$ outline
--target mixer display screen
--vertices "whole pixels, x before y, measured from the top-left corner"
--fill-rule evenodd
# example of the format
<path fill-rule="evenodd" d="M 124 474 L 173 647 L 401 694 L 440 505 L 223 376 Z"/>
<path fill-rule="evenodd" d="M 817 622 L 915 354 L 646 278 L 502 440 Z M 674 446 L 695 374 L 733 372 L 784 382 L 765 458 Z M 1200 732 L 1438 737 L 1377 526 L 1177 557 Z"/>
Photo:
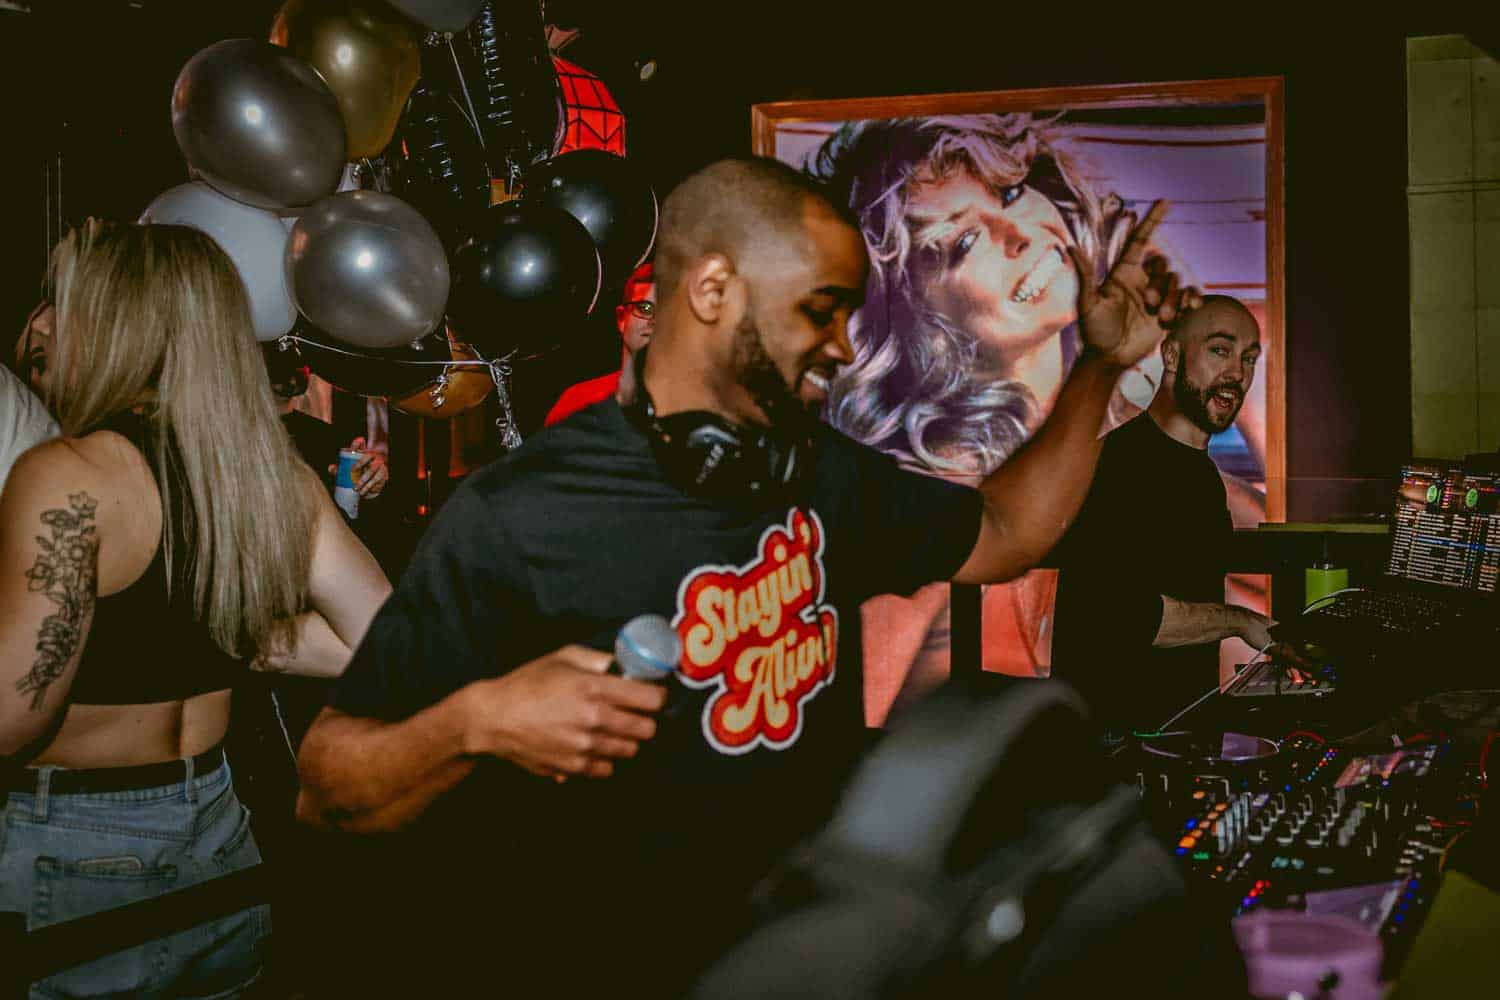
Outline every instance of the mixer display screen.
<path fill-rule="evenodd" d="M 1387 781 L 1396 773 L 1409 773 L 1419 776 L 1426 775 L 1429 762 L 1425 754 L 1407 748 L 1389 753 L 1357 757 L 1349 761 L 1334 785 L 1337 789 L 1361 786 L 1373 779 Z"/>

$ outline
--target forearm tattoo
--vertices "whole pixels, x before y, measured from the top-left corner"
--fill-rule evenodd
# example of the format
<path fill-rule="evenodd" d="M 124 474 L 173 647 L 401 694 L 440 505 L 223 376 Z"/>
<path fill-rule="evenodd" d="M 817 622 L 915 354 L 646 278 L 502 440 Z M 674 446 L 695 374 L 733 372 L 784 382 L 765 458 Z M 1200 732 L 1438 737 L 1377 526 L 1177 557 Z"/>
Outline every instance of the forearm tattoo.
<path fill-rule="evenodd" d="M 61 676 L 79 649 L 83 627 L 92 614 L 96 598 L 98 540 L 95 523 L 96 500 L 81 491 L 68 496 L 70 510 L 56 509 L 44 511 L 40 520 L 51 530 L 51 537 L 35 536 L 41 551 L 26 575 L 29 591 L 42 593 L 59 608 L 42 622 L 36 646 L 38 658 L 30 670 L 15 686 L 21 694 L 31 696 L 30 708 L 39 709 L 51 684 Z"/>

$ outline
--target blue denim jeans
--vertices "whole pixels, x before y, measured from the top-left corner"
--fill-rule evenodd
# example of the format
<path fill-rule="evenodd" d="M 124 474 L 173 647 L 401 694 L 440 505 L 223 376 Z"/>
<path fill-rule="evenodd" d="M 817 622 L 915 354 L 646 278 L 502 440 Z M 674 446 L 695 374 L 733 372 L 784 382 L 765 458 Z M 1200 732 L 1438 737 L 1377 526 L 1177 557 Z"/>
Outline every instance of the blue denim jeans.
<path fill-rule="evenodd" d="M 11 793 L 0 817 L 0 909 L 24 913 L 28 931 L 152 897 L 259 863 L 260 853 L 251 836 L 248 811 L 235 795 L 227 762 L 203 775 L 192 775 L 192 761 L 184 761 L 184 780 L 160 787 L 111 793 L 52 795 L 49 784 L 54 768 L 41 768 L 36 794 Z M 224 998 L 237 996 L 259 978 L 269 929 L 269 908 L 263 905 L 66 970 L 32 985 L 31 998 L 96 997 L 175 997 Z"/>

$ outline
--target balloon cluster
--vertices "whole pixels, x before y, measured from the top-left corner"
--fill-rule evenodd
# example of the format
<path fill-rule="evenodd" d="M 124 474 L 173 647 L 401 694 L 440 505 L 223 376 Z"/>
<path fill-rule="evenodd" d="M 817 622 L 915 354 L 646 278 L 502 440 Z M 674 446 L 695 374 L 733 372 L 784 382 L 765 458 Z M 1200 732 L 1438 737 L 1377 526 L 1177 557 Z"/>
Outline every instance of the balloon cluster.
<path fill-rule="evenodd" d="M 141 221 L 189 225 L 210 235 L 228 253 L 247 289 L 256 338 L 298 353 L 311 370 L 348 392 L 386 397 L 406 411 L 446 418 L 480 402 L 511 371 L 510 363 L 554 350 L 580 334 L 604 287 L 616 286 L 652 250 L 658 210 L 654 191 L 623 157 L 596 150 L 559 153 L 566 118 L 538 0 L 284 0 L 264 41 L 237 39 L 212 43 L 185 63 L 172 90 L 172 125 L 192 179 L 157 196 Z"/>

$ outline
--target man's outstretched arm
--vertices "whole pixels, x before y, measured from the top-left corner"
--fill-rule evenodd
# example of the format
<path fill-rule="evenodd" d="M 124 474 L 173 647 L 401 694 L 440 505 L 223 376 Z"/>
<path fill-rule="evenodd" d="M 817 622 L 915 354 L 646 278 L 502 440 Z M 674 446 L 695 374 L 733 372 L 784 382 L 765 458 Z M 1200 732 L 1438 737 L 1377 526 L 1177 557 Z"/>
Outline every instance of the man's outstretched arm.
<path fill-rule="evenodd" d="M 1075 247 L 1070 247 L 1080 281 L 1079 319 L 1086 351 L 1069 377 L 1049 418 L 1029 441 L 978 486 L 984 498 L 984 514 L 975 548 L 953 579 L 965 583 L 998 582 L 1014 578 L 1038 564 L 1062 536 L 1087 494 L 1102 445 L 1099 434 L 1114 387 L 1121 373 L 1156 347 L 1177 315 L 1200 302 L 1195 290 L 1178 291 L 1176 275 L 1164 268 L 1148 270 L 1146 263 L 1150 238 L 1167 211 L 1167 202 L 1156 202 L 1147 217 L 1133 230 L 1123 253 L 1102 286 L 1097 286 L 1091 262 Z"/>

